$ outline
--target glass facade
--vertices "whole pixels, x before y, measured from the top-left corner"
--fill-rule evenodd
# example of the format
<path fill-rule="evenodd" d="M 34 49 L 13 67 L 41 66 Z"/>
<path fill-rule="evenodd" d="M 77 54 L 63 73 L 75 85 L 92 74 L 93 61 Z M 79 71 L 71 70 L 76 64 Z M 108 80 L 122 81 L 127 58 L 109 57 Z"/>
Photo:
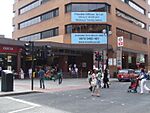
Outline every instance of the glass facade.
<path fill-rule="evenodd" d="M 147 38 L 133 33 L 129 32 L 119 28 L 115 29 L 117 30 L 116 33 L 117 36 L 122 36 L 126 39 L 132 40 L 138 42 L 138 43 L 147 44 Z"/>
<path fill-rule="evenodd" d="M 144 14 L 145 16 L 146 12 L 144 8 L 142 8 L 142 7 L 131 0 L 120 0 L 127 4 L 134 9 L 142 14 Z"/>
<path fill-rule="evenodd" d="M 57 9 L 59 8 L 55 9 L 46 13 L 42 14 L 41 15 L 31 19 L 27 20 L 23 22 L 19 23 L 19 29 L 21 29 L 35 24 L 39 23 L 43 21 L 45 21 L 49 19 L 53 18 L 59 15 L 59 9 Z"/>
<path fill-rule="evenodd" d="M 69 25 L 66 25 L 65 28 L 66 34 L 75 33 L 102 33 L 103 29 L 107 29 L 106 28 L 108 25 L 103 24 L 105 25 L 101 24 L 73 24 Z"/>
<path fill-rule="evenodd" d="M 68 12 L 110 12 L 110 5 L 103 3 L 81 3 L 83 4 L 77 3 L 71 3 L 73 4 L 69 4 L 65 5 L 65 10 L 66 14 Z"/>
<path fill-rule="evenodd" d="M 143 29 L 146 29 L 146 24 L 143 22 L 127 14 L 120 10 L 116 9 L 116 14 L 117 16 L 122 18 L 133 24 L 138 26 L 139 27 Z"/>
<path fill-rule="evenodd" d="M 42 39 L 51 37 L 56 36 L 60 35 L 59 34 L 59 29 L 58 28 L 59 27 L 55 28 L 49 30 L 43 31 L 39 33 L 32 34 L 30 35 L 18 38 L 19 40 L 26 41 L 32 41 Z"/>
<path fill-rule="evenodd" d="M 23 7 L 19 9 L 19 14 L 22 14 L 35 8 L 39 6 L 48 1 L 50 0 L 37 0 L 35 1 L 31 2 L 33 3 L 28 4 Z"/>

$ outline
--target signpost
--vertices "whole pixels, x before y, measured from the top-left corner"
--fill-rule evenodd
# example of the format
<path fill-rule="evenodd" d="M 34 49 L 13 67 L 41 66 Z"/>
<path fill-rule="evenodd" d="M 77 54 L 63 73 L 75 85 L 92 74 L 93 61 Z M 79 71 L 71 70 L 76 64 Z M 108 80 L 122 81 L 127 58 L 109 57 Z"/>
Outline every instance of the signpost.
<path fill-rule="evenodd" d="M 117 61 L 117 66 L 118 68 L 122 68 L 122 48 L 124 45 L 124 43 L 123 36 L 119 36 L 121 37 L 117 37 L 117 45 L 120 49 L 119 53 L 120 53 L 118 58 Z"/>
<path fill-rule="evenodd" d="M 121 37 L 118 37 L 117 42 L 118 47 L 123 47 L 124 45 L 123 36 L 119 36 Z"/>

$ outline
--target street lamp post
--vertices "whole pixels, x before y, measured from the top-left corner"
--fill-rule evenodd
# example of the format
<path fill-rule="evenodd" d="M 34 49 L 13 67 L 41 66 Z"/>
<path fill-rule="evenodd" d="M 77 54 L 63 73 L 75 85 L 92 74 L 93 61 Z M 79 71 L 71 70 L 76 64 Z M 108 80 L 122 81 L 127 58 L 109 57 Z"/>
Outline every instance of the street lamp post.
<path fill-rule="evenodd" d="M 106 61 L 106 69 L 109 69 L 108 60 L 109 60 L 108 55 L 108 47 L 109 41 L 108 37 L 109 39 L 109 34 L 111 34 L 111 30 L 110 32 L 107 25 L 106 29 L 102 29 L 104 30 L 102 32 L 106 35 L 107 41 L 106 54 L 106 58 L 107 56 Z"/>
<path fill-rule="evenodd" d="M 107 56 L 106 61 L 106 68 L 104 69 L 108 69 L 108 33 L 106 32 L 109 32 L 105 29 L 103 29 L 102 33 L 103 31 L 104 35 L 106 35 L 107 41 L 106 54 L 106 58 Z"/>
<path fill-rule="evenodd" d="M 35 67 L 34 69 L 34 42 L 30 41 L 29 43 L 31 44 L 31 49 L 32 61 L 32 70 L 31 83 L 31 90 L 33 90 L 33 84 L 34 86 L 33 79 L 34 79 L 33 76 L 35 73 L 34 74 L 35 69 L 34 71 Z"/>

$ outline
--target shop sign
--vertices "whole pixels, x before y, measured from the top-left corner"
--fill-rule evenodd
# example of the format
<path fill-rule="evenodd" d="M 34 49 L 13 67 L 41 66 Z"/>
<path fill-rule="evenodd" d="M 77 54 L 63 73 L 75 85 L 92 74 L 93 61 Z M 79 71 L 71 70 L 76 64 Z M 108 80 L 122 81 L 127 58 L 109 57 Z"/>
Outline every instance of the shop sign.
<path fill-rule="evenodd" d="M 0 52 L 3 53 L 17 53 L 21 51 L 21 48 L 17 47 L 9 46 L 0 46 Z"/>
<path fill-rule="evenodd" d="M 107 37 L 108 36 L 104 35 L 104 33 L 72 33 L 71 36 L 71 43 L 74 44 L 107 44 Z"/>
<path fill-rule="evenodd" d="M 107 13 L 105 12 L 72 12 L 71 15 L 71 21 L 74 22 L 107 22 Z"/>

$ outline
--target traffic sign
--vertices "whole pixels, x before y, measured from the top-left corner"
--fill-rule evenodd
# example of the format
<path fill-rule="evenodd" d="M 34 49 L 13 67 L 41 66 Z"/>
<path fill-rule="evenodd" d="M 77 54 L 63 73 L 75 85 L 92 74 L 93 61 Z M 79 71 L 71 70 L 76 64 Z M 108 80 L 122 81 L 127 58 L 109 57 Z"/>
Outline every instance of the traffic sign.
<path fill-rule="evenodd" d="M 123 36 L 119 36 L 121 37 L 118 37 L 117 42 L 118 47 L 120 47 L 124 46 Z"/>

